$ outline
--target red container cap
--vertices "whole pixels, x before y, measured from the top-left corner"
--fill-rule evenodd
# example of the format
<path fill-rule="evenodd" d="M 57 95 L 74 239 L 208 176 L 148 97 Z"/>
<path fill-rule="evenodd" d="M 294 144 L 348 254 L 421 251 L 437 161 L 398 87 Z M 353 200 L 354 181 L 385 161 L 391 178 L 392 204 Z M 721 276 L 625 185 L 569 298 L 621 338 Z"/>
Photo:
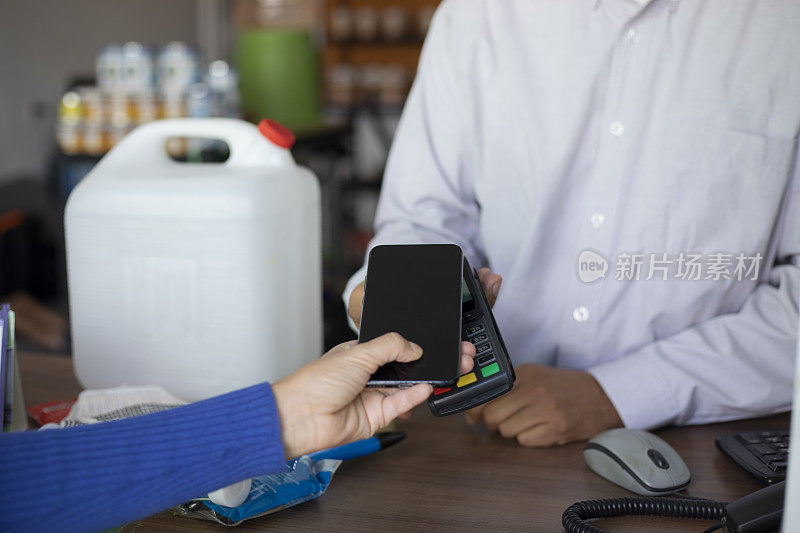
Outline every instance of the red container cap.
<path fill-rule="evenodd" d="M 264 118 L 258 123 L 258 129 L 261 134 L 277 146 L 287 149 L 291 148 L 295 142 L 296 138 L 294 134 L 287 128 L 275 120 Z"/>

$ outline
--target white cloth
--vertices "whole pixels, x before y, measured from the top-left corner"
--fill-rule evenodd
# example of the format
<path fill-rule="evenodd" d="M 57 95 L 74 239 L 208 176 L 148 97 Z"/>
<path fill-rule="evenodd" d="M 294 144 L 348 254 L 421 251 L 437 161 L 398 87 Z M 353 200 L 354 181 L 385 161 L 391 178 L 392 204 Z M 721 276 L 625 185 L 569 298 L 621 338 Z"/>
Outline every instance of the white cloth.
<path fill-rule="evenodd" d="M 800 105 L 800 3 L 795 0 L 655 0 L 641 5 L 628 1 L 461 0 L 444 2 L 435 16 L 388 161 L 371 244 L 457 242 L 475 267 L 487 266 L 505 278 L 494 312 L 515 365 L 532 362 L 590 371 L 600 383 L 628 427 L 650 428 L 671 423 L 691 424 L 761 415 L 789 409 L 797 334 L 800 275 L 800 192 L 797 158 Z M 578 256 L 590 249 L 609 262 L 605 277 L 587 284 L 578 276 Z M 702 253 L 701 281 L 679 278 L 679 254 Z M 757 280 L 734 278 L 738 256 L 763 259 Z M 627 279 L 625 254 L 645 254 L 640 280 Z M 649 275 L 650 254 L 673 261 L 664 281 L 658 267 Z M 349 281 L 344 299 L 365 276 L 363 267 Z M 729 280 L 719 273 L 727 265 Z"/>
<path fill-rule="evenodd" d="M 60 421 L 57 427 L 67 427 L 113 421 L 157 412 L 186 404 L 187 403 L 175 397 L 159 386 L 122 386 L 113 388 L 85 390 L 80 393 L 78 399 L 66 417 Z M 42 429 L 53 427 L 57 425 L 46 424 Z"/>

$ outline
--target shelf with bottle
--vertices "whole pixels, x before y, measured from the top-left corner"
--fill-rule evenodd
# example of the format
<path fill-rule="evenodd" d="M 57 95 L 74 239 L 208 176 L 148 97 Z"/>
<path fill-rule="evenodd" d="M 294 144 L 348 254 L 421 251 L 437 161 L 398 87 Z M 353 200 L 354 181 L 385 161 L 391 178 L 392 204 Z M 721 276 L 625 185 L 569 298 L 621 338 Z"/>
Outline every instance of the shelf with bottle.
<path fill-rule="evenodd" d="M 403 2 L 390 3 L 380 0 L 328 0 L 326 21 L 327 41 L 323 56 L 324 101 L 326 105 L 342 108 L 363 106 L 365 100 L 374 99 L 383 108 L 401 108 L 404 102 L 413 79 L 424 39 L 439 0 L 408 0 Z"/>
<path fill-rule="evenodd" d="M 405 2 L 399 5 L 388 4 L 384 1 L 362 2 L 344 0 L 330 0 L 328 12 L 328 31 L 329 39 L 332 44 L 345 45 L 408 44 L 420 46 L 426 34 L 438 2 L 430 1 Z"/>
<path fill-rule="evenodd" d="M 198 53 L 194 48 L 179 42 L 172 42 L 160 48 L 156 57 L 152 48 L 130 41 L 124 45 L 108 45 L 98 53 L 96 61 L 96 84 L 81 85 L 72 88 L 61 96 L 56 133 L 57 142 L 63 154 L 100 156 L 111 148 L 136 126 L 156 119 L 165 118 L 220 116 L 235 117 L 240 114 L 237 73 L 225 61 L 213 61 L 202 71 Z M 180 152 L 183 145 L 173 143 L 173 149 Z"/>

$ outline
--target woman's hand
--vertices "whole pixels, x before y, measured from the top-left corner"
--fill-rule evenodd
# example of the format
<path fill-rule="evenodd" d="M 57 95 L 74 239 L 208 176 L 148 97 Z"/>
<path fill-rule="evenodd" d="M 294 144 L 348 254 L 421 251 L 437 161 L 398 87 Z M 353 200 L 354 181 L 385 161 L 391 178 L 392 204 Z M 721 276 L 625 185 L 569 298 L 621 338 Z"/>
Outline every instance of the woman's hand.
<path fill-rule="evenodd" d="M 386 389 L 365 389 L 366 384 L 372 374 L 382 365 L 393 361 L 408 362 L 418 359 L 422 354 L 422 348 L 396 333 L 390 333 L 363 344 L 352 341 L 338 345 L 317 360 L 307 365 L 273 385 L 282 431 L 282 437 L 287 457 L 293 457 L 371 436 L 374 432 L 427 399 L 433 390 L 429 384 L 419 384 L 408 388 Z M 472 370 L 475 348 L 469 342 L 461 342 L 461 374 Z"/>

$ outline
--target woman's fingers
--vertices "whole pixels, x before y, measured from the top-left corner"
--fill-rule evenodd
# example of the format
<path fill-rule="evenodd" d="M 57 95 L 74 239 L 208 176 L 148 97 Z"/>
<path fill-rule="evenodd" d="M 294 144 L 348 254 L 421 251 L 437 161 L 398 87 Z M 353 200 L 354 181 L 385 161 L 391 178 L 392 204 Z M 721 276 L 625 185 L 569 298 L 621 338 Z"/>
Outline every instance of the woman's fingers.
<path fill-rule="evenodd" d="M 355 345 L 358 344 L 358 340 L 347 341 L 339 344 L 330 349 L 325 355 L 329 355 L 343 351 L 350 348 Z"/>
<path fill-rule="evenodd" d="M 384 423 L 388 423 L 399 416 L 409 411 L 413 408 L 426 400 L 432 392 L 432 386 L 428 384 L 417 384 L 412 387 L 398 390 L 383 398 L 381 404 L 383 412 Z"/>
<path fill-rule="evenodd" d="M 382 365 L 393 361 L 408 362 L 418 359 L 422 356 L 422 348 L 418 345 L 405 339 L 399 334 L 394 332 L 385 334 L 365 343 L 360 343 L 357 348 L 349 351 L 345 356 L 357 358 L 361 362 L 365 364 L 370 373 L 374 373 Z"/>

